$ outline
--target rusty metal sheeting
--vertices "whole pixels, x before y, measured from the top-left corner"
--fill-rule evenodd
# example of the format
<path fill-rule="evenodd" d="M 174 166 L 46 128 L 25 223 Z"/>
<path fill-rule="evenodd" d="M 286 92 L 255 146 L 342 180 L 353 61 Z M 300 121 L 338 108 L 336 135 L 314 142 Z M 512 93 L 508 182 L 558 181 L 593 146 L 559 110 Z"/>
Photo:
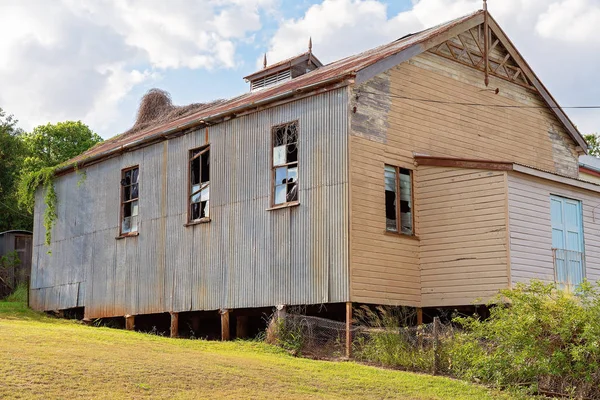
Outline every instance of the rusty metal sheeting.
<path fill-rule="evenodd" d="M 188 163 L 188 150 L 207 144 L 205 129 L 115 157 L 86 168 L 86 180 L 78 187 L 79 174 L 67 174 L 57 178 L 59 214 L 53 233 L 50 256 L 43 244 L 43 193 L 38 193 L 35 213 L 34 268 L 32 280 L 32 304 L 36 309 L 47 310 L 85 305 L 86 316 L 91 318 L 176 311 L 207 310 L 270 306 L 278 304 L 312 304 L 349 301 L 348 270 L 347 89 L 341 88 L 231 120 L 208 128 L 211 170 L 210 222 L 186 227 Z M 271 186 L 271 126 L 294 120 L 299 120 L 299 206 L 269 211 Z M 140 166 L 140 209 L 139 236 L 118 239 L 120 170 L 133 165 Z"/>
<path fill-rule="evenodd" d="M 338 78 L 350 77 L 362 69 L 412 46 L 422 43 L 447 31 L 457 25 L 481 14 L 483 10 L 473 13 L 376 48 L 336 61 L 289 81 L 266 89 L 245 94 L 237 97 L 214 105 L 191 115 L 144 130 L 125 135 L 120 135 L 105 141 L 65 164 L 71 164 L 82 161 L 88 158 L 109 154 L 133 143 L 138 143 L 151 136 L 163 133 L 171 133 L 187 124 L 203 120 L 208 120 L 224 113 L 255 105 L 287 93 L 292 94 L 307 88 L 317 87 Z"/>

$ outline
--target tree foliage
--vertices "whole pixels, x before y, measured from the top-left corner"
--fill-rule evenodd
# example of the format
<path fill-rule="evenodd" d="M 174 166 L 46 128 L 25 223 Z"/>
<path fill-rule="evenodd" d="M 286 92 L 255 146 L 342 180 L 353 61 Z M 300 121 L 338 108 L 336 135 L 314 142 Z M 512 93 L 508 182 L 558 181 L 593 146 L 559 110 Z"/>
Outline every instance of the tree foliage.
<path fill-rule="evenodd" d="M 56 166 L 70 159 L 75 157 L 103 140 L 86 125 L 79 121 L 67 121 L 54 124 L 48 124 L 35 127 L 32 132 L 23 135 L 23 141 L 28 151 L 29 156 L 24 161 L 24 167 L 26 171 L 35 171 L 45 167 Z"/>
<path fill-rule="evenodd" d="M 53 182 L 56 167 L 87 150 L 103 140 L 81 121 L 69 121 L 37 126 L 30 132 L 25 132 L 17 127 L 17 120 L 0 108 L 0 231 L 15 229 L 33 229 L 33 208 L 36 189 L 42 185 L 45 193 L 46 208 L 43 222 L 47 232 L 46 240 L 49 241 L 50 230 L 56 217 L 56 207 L 57 197 Z"/>
<path fill-rule="evenodd" d="M 22 131 L 16 127 L 17 121 L 12 115 L 9 115 L 0 108 L 0 232 L 11 229 L 31 229 L 32 225 L 32 220 L 30 215 L 24 210 L 19 208 L 17 198 L 17 186 L 20 173 L 26 153 L 26 149 L 22 140 Z"/>
<path fill-rule="evenodd" d="M 41 186 L 45 192 L 44 199 L 45 204 L 44 219 L 44 225 L 46 233 L 45 243 L 50 244 L 52 228 L 57 217 L 57 196 L 54 184 L 54 172 L 58 166 L 82 153 L 103 140 L 81 121 L 67 121 L 55 124 L 48 124 L 35 127 L 32 132 L 23 135 L 23 143 L 27 152 L 27 156 L 23 161 L 23 166 L 19 182 L 17 195 L 19 200 L 19 205 L 32 213 L 35 201 L 35 191 Z"/>
<path fill-rule="evenodd" d="M 584 138 L 588 144 L 588 150 L 589 154 L 598 157 L 600 157 L 600 141 L 597 135 L 598 134 L 589 134 L 584 136 Z"/>

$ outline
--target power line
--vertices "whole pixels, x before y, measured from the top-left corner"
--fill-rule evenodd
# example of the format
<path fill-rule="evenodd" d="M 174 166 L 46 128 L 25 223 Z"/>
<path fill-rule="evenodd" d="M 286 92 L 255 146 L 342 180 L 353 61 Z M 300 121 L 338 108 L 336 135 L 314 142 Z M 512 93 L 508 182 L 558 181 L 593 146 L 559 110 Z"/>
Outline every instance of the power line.
<path fill-rule="evenodd" d="M 557 109 L 600 109 L 600 105 L 580 106 L 567 106 L 563 107 L 539 106 L 513 105 L 491 104 L 472 103 L 464 102 L 458 102 L 439 100 L 432 99 L 416 98 L 391 94 L 387 94 L 391 97 L 402 99 L 439 104 L 457 105 L 468 106 L 475 106 L 499 108 L 517 108 L 540 109 L 550 108 Z M 366 91 L 359 91 L 359 95 L 362 93 L 376 95 L 381 97 L 382 93 L 378 93 Z"/>

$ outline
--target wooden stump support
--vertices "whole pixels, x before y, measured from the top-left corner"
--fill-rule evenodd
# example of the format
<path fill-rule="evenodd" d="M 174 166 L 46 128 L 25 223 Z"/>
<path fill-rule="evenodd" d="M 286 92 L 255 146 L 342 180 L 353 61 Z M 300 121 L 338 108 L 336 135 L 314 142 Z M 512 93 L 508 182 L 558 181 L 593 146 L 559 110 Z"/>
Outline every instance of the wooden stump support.
<path fill-rule="evenodd" d="M 130 314 L 126 315 L 125 316 L 125 329 L 128 330 L 134 330 L 135 324 L 135 316 L 133 315 L 128 315 Z"/>
<path fill-rule="evenodd" d="M 423 311 L 421 307 L 419 307 L 416 309 L 417 317 L 417 325 L 419 326 L 423 325 Z"/>
<path fill-rule="evenodd" d="M 221 318 L 221 339 L 222 341 L 226 341 L 230 340 L 230 335 L 229 312 L 231 312 L 227 309 L 222 309 L 220 310 Z"/>
<path fill-rule="evenodd" d="M 173 312 L 170 313 L 171 318 L 170 331 L 170 337 L 172 338 L 176 338 L 178 337 L 179 317 L 179 313 Z"/>
<path fill-rule="evenodd" d="M 352 334 L 351 330 L 352 326 L 352 303 L 347 301 L 346 306 L 346 356 L 347 358 L 351 358 L 352 354 Z"/>

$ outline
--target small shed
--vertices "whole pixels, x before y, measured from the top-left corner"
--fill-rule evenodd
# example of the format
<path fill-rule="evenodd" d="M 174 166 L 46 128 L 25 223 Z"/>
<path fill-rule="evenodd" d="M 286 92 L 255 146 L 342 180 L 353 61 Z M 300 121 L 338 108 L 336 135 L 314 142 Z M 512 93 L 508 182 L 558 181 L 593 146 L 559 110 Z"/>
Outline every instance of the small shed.
<path fill-rule="evenodd" d="M 0 299 L 11 293 L 19 284 L 23 283 L 27 284 L 29 280 L 31 272 L 32 254 L 32 232 L 23 230 L 11 230 L 0 233 L 0 256 L 3 262 L 0 263 Z M 14 263 L 15 255 L 17 258 L 18 262 Z"/>

